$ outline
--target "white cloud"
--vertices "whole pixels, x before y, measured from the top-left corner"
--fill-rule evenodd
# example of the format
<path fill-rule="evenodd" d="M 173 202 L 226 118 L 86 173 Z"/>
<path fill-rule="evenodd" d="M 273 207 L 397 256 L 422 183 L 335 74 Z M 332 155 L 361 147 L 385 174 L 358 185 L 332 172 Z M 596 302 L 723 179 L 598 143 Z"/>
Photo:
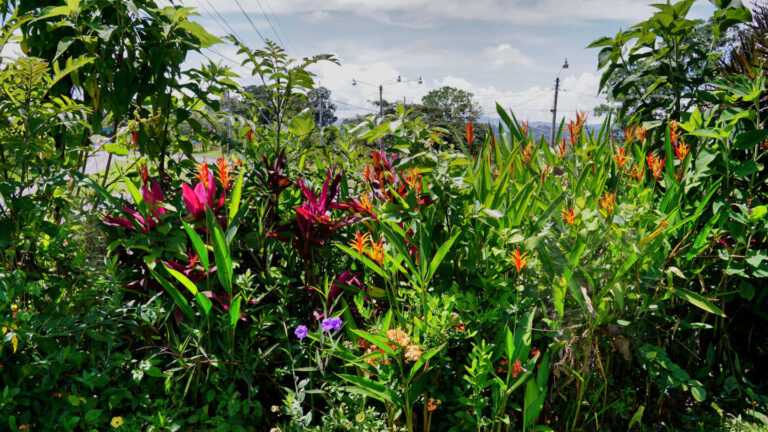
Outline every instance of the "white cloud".
<path fill-rule="evenodd" d="M 496 69 L 509 68 L 530 67 L 534 65 L 534 60 L 524 55 L 521 50 L 507 43 L 503 43 L 496 46 L 487 47 L 483 51 L 484 56 L 492 67 Z"/>
<path fill-rule="evenodd" d="M 303 17 L 304 20 L 310 22 L 315 23 L 319 22 L 326 21 L 332 18 L 332 15 L 328 11 L 324 10 L 314 10 Z"/>
<path fill-rule="evenodd" d="M 528 25 L 557 22 L 577 22 L 587 20 L 611 20 L 634 21 L 649 15 L 650 8 L 645 0 L 478 0 L 471 2 L 464 0 L 394 0 L 382 1 L 360 0 L 280 0 L 269 3 L 276 14 L 310 13 L 317 11 L 336 11 L 352 13 L 390 24 L 413 25 L 424 25 L 440 23 L 447 19 L 467 21 L 483 21 L 504 22 Z M 235 0 L 217 0 L 216 5 L 217 9 L 223 12 L 240 11 Z M 256 4 L 239 1 L 249 13 L 257 14 L 261 13 Z"/>

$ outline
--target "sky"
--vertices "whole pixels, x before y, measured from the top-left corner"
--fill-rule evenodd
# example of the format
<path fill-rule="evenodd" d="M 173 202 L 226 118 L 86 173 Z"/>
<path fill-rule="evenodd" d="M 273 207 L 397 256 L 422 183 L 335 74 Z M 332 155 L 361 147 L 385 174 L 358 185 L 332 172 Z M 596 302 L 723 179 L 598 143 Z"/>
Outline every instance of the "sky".
<path fill-rule="evenodd" d="M 591 110 L 604 100 L 597 95 L 600 73 L 596 70 L 598 50 L 585 47 L 600 36 L 611 36 L 650 16 L 653 11 L 649 0 L 172 0 L 177 4 L 194 8 L 201 15 L 195 18 L 211 33 L 221 36 L 233 33 L 253 49 L 263 46 L 262 38 L 274 40 L 285 48 L 290 56 L 298 58 L 323 53 L 335 55 L 342 65 L 323 63 L 312 68 L 318 83 L 330 90 L 340 118 L 377 112 L 371 101 L 378 100 L 378 84 L 384 83 L 384 100 L 418 102 L 427 92 L 448 85 L 471 92 L 487 117 L 496 118 L 495 102 L 514 111 L 520 120 L 551 121 L 555 77 L 561 78 L 558 106 L 558 116 L 573 116 L 577 110 Z M 230 66 L 243 77 L 240 81 L 243 85 L 256 84 L 249 71 L 238 66 L 236 48 L 221 43 L 201 52 L 211 60 Z M 692 18 L 707 18 L 714 9 L 706 0 L 699 0 L 690 13 Z M 190 57 L 190 63 L 204 61 L 203 56 Z M 566 57 L 570 68 L 561 69 Z M 353 78 L 361 84 L 353 87 Z M 404 82 L 394 82 L 399 75 Z"/>

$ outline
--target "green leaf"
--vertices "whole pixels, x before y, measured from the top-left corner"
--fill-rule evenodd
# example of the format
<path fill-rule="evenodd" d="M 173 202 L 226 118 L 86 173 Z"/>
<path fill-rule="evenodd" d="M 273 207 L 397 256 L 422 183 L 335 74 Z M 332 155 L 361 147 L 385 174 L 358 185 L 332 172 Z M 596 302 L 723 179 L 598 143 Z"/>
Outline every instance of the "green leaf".
<path fill-rule="evenodd" d="M 193 244 L 193 246 L 206 272 L 209 270 L 209 264 L 208 249 L 207 247 L 200 237 L 192 227 L 182 220 L 184 228 Z"/>
<path fill-rule="evenodd" d="M 352 387 L 344 387 L 343 389 L 349 392 L 363 394 L 373 398 L 382 402 L 388 402 L 400 408 L 403 408 L 403 401 L 401 397 L 396 394 L 393 390 L 380 383 L 371 380 L 367 378 L 352 375 L 342 374 L 337 374 L 337 376 L 355 385 Z"/>
<path fill-rule="evenodd" d="M 748 217 L 749 221 L 754 222 L 760 221 L 765 218 L 766 214 L 768 214 L 768 208 L 764 205 L 754 206 L 751 210 Z"/>
<path fill-rule="evenodd" d="M 199 24 L 190 20 L 184 19 L 179 25 L 179 27 L 184 29 L 197 38 L 202 48 L 207 48 L 211 46 L 216 44 L 223 43 L 223 41 L 217 37 L 207 31 Z"/>
<path fill-rule="evenodd" d="M 307 108 L 298 114 L 291 119 L 286 126 L 288 131 L 296 135 L 300 136 L 308 134 L 315 128 L 315 123 L 311 111 Z"/>
<path fill-rule="evenodd" d="M 242 194 L 243 177 L 245 170 L 241 169 L 238 175 L 238 177 L 233 189 L 231 198 L 229 206 L 229 224 L 231 225 L 233 220 L 238 212 L 240 206 Z"/>
<path fill-rule="evenodd" d="M 172 298 L 178 307 L 179 307 L 186 318 L 191 321 L 195 321 L 195 315 L 193 311 L 186 300 L 172 284 L 160 275 L 152 268 L 148 268 L 153 277 L 154 277 Z"/>
<path fill-rule="evenodd" d="M 93 422 L 98 419 L 101 415 L 103 411 L 104 410 L 98 409 L 92 409 L 88 411 L 87 411 L 84 417 L 85 421 L 90 423 Z"/>
<path fill-rule="evenodd" d="M 642 419 L 645 408 L 645 406 L 641 405 L 636 411 L 631 418 L 628 427 L 628 431 L 632 429 L 632 427 L 636 424 L 642 425 Z"/>
<path fill-rule="evenodd" d="M 723 311 L 709 300 L 702 296 L 682 288 L 670 288 L 671 292 L 676 296 L 696 306 L 705 311 L 722 317 L 726 316 Z"/>
<path fill-rule="evenodd" d="M 240 313 L 242 299 L 242 295 L 237 295 L 232 302 L 230 307 L 229 314 L 229 321 L 230 327 L 234 329 L 241 317 L 241 311 Z"/>
<path fill-rule="evenodd" d="M 443 260 L 453 244 L 462 232 L 460 230 L 444 243 L 440 247 L 432 259 L 429 266 L 429 272 L 425 281 L 424 282 L 425 285 L 429 284 L 437 269 Z"/>
<path fill-rule="evenodd" d="M 216 272 L 221 283 L 227 293 L 231 295 L 232 291 L 233 265 L 225 238 L 218 221 L 213 214 L 210 208 L 206 206 L 206 215 L 208 231 L 212 233 L 213 247 L 215 260 L 217 268 Z"/>
<path fill-rule="evenodd" d="M 126 156 L 130 154 L 129 150 L 118 143 L 110 143 L 102 146 L 102 150 L 107 151 L 105 152 L 111 153 L 117 156 Z"/>
<path fill-rule="evenodd" d="M 734 141 L 734 148 L 740 150 L 751 150 L 756 145 L 760 143 L 768 137 L 768 130 L 753 130 L 751 131 L 743 132 L 737 135 Z"/>
<path fill-rule="evenodd" d="M 698 402 L 703 402 L 706 398 L 706 392 L 701 382 L 697 380 L 689 380 L 687 384 L 690 386 L 690 391 L 693 396 Z"/>
<path fill-rule="evenodd" d="M 746 160 L 739 164 L 733 169 L 733 173 L 736 177 L 743 178 L 747 177 L 760 171 L 763 169 L 763 165 L 750 160 Z"/>
<path fill-rule="evenodd" d="M 355 335 L 364 339 L 372 343 L 381 349 L 386 353 L 394 357 L 396 353 L 389 345 L 391 342 L 385 337 L 369 333 L 359 330 L 351 330 Z"/>

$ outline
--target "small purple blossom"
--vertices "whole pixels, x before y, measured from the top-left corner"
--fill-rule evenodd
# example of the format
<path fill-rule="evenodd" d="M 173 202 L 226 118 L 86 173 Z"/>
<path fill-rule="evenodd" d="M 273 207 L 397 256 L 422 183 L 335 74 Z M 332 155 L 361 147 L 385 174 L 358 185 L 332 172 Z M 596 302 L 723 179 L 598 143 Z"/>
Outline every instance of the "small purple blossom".
<path fill-rule="evenodd" d="M 306 326 L 302 325 L 299 325 L 294 332 L 297 338 L 301 339 L 305 338 L 308 334 L 308 330 Z"/>
<path fill-rule="evenodd" d="M 333 330 L 339 330 L 343 323 L 340 317 L 335 317 L 333 318 L 327 318 L 322 321 L 321 326 L 323 330 L 330 333 Z"/>

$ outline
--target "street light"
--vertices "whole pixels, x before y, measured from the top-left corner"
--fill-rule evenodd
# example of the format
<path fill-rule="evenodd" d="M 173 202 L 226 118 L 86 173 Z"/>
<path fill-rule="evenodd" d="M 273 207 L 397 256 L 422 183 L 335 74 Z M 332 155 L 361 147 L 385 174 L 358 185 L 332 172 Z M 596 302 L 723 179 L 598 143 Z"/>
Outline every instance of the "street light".
<path fill-rule="evenodd" d="M 550 145 L 553 146 L 555 145 L 555 133 L 557 110 L 557 101 L 559 88 L 560 78 L 560 74 L 563 69 L 568 69 L 569 65 L 566 57 L 561 68 L 558 72 L 555 83 L 554 103 L 553 108 L 551 111 L 553 114 L 552 121 L 551 134 Z"/>

